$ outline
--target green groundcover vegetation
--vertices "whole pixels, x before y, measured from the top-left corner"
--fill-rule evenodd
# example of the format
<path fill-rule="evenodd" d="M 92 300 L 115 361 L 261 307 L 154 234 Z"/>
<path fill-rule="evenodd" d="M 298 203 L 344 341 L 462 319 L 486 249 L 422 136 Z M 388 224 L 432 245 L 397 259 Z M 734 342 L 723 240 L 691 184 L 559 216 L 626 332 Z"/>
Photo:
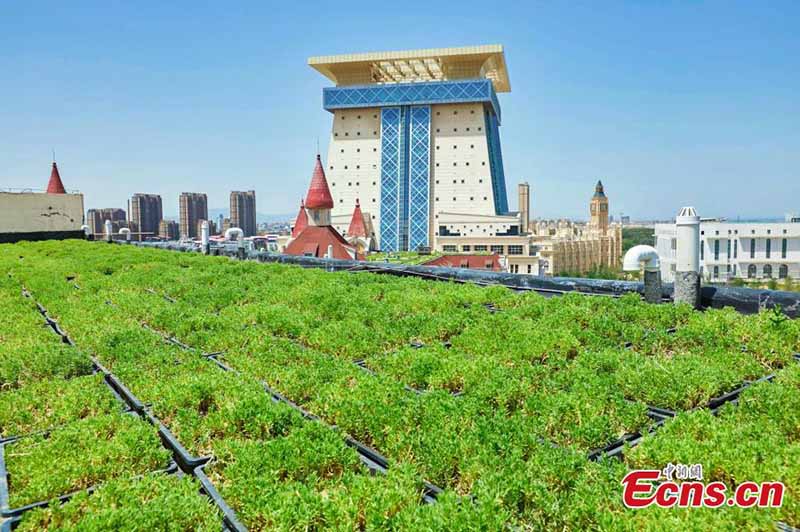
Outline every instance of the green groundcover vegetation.
<path fill-rule="evenodd" d="M 157 473 L 170 463 L 153 427 L 124 411 L 92 369 L 90 356 L 98 357 L 163 422 L 193 455 L 211 457 L 206 473 L 239 518 L 251 530 L 574 530 L 771 529 L 777 521 L 800 527 L 800 366 L 792 356 L 800 349 L 800 323 L 766 312 L 746 317 L 728 309 L 697 312 L 682 306 L 644 304 L 635 294 L 616 299 L 577 295 L 549 298 L 509 290 L 351 272 L 338 273 L 99 243 L 69 241 L 0 245 L 0 437 L 24 436 L 4 446 L 12 508 L 98 485 L 96 491 L 23 514 L 21 530 L 66 529 L 219 530 L 221 517 L 191 478 Z M 703 464 L 704 481 L 725 481 L 730 489 L 745 481 L 783 481 L 786 493 L 782 508 L 627 509 L 622 502 L 622 478 L 632 469 L 663 469 L 668 463 Z M 390 461 L 387 475 L 370 472 L 345 440 L 349 436 L 377 450 Z M 590 453 L 636 431 L 646 436 L 620 458 L 586 459 Z M 67 346 L 46 327 L 32 300 L 21 296 L 24 285 L 76 344 Z M 712 413 L 705 406 L 710 400 L 769 374 L 775 378 L 746 388 L 738 401 Z M 262 381 L 322 420 L 310 421 L 265 392 Z M 656 431 L 647 406 L 677 412 Z M 444 489 L 433 505 L 423 502 L 425 480 Z M 225 372 L 202 354 L 212 353 L 237 372 Z M 192 350 L 165 341 L 164 336 L 177 338 Z"/>

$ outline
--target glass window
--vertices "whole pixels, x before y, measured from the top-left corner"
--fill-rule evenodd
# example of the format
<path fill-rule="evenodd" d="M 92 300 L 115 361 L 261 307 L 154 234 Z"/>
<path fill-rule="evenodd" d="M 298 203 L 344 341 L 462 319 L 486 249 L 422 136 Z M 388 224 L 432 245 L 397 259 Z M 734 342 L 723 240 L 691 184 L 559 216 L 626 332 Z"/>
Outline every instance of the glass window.
<path fill-rule="evenodd" d="M 754 258 L 755 256 L 755 250 L 756 240 L 754 239 L 750 239 L 750 258 Z"/>
<path fill-rule="evenodd" d="M 767 278 L 771 278 L 772 276 L 772 266 L 768 264 L 763 266 L 763 276 Z"/>
<path fill-rule="evenodd" d="M 715 261 L 719 260 L 719 247 L 720 249 L 719 243 L 719 239 L 715 239 L 714 242 L 714 259 Z"/>
<path fill-rule="evenodd" d="M 751 263 L 748 267 L 748 278 L 755 278 L 756 276 L 756 272 L 757 270 L 755 265 Z"/>
<path fill-rule="evenodd" d="M 726 254 L 726 255 L 729 259 L 731 256 L 731 241 L 729 238 L 727 241 Z"/>
<path fill-rule="evenodd" d="M 509 245 L 508 248 L 508 254 L 511 255 L 522 255 L 523 253 L 523 246 L 521 245 Z"/>
<path fill-rule="evenodd" d="M 738 240 L 734 240 L 734 252 L 733 254 L 734 258 L 737 258 L 738 254 Z"/>
<path fill-rule="evenodd" d="M 474 248 L 475 252 L 486 252 L 487 250 L 487 246 L 485 245 L 475 245 Z"/>
<path fill-rule="evenodd" d="M 471 246 L 469 245 L 462 245 L 462 251 L 465 252 L 470 252 L 471 250 Z"/>
<path fill-rule="evenodd" d="M 443 249 L 444 252 L 455 252 L 457 251 L 457 247 L 454 245 L 444 245 L 442 249 Z"/>
<path fill-rule="evenodd" d="M 788 243 L 786 238 L 784 238 L 783 240 L 782 238 L 781 249 L 781 258 L 785 259 L 786 257 L 787 259 L 787 247 Z"/>
<path fill-rule="evenodd" d="M 700 259 L 701 261 L 704 260 L 704 251 L 705 245 L 703 240 L 701 240 L 700 243 Z"/>
<path fill-rule="evenodd" d="M 779 266 L 779 272 L 778 274 L 779 278 L 783 279 L 788 277 L 788 266 L 784 264 Z"/>
<path fill-rule="evenodd" d="M 504 246 L 502 245 L 491 245 L 490 248 L 491 252 L 494 253 L 503 254 L 504 250 Z"/>
<path fill-rule="evenodd" d="M 770 258 L 771 252 L 771 239 L 766 239 L 766 258 Z"/>
<path fill-rule="evenodd" d="M 713 270 L 713 274 L 714 278 L 718 278 L 719 276 L 719 266 L 714 266 Z"/>

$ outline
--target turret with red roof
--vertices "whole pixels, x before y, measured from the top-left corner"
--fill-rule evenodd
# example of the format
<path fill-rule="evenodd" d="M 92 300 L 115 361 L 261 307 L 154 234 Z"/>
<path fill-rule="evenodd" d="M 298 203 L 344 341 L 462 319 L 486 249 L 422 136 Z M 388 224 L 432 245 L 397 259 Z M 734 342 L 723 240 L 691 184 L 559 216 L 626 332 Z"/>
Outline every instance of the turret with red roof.
<path fill-rule="evenodd" d="M 55 161 L 52 164 L 52 168 L 46 192 L 49 194 L 66 194 L 66 191 L 61 180 L 57 165 Z"/>
<path fill-rule="evenodd" d="M 315 167 L 312 174 L 312 178 L 306 198 L 305 205 L 313 225 L 324 226 L 331 224 L 330 212 L 334 205 L 333 199 L 329 188 L 319 154 L 317 153 Z"/>
<path fill-rule="evenodd" d="M 296 218 L 291 234 L 292 238 L 296 238 L 308 225 L 308 218 L 305 207 L 303 199 L 301 199 L 300 204 L 300 209 Z"/>
<path fill-rule="evenodd" d="M 368 234 L 362 211 L 361 212 L 360 203 L 357 198 L 355 207 L 347 233 L 347 237 L 361 237 L 366 238 Z"/>
<path fill-rule="evenodd" d="M 284 251 L 286 254 L 322 258 L 330 258 L 352 260 L 363 260 L 363 255 L 358 250 L 344 239 L 331 225 L 330 212 L 334 205 L 333 199 L 329 189 L 319 153 L 316 155 L 316 162 L 308 192 L 299 212 L 292 233 L 292 238 L 288 243 Z"/>

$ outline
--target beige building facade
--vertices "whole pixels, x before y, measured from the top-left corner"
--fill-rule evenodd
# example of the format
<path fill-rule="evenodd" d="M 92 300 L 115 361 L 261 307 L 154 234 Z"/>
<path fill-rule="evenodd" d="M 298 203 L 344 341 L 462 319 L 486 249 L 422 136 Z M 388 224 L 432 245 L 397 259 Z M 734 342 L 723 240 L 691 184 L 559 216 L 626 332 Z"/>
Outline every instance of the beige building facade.
<path fill-rule="evenodd" d="M 500 255 L 503 268 L 511 273 L 541 275 L 583 274 L 600 267 L 619 269 L 622 253 L 622 234 L 620 224 L 610 224 L 608 202 L 602 183 L 598 183 L 590 203 L 590 223 L 582 223 L 565 220 L 526 220 L 526 213 L 530 213 L 530 186 L 526 183 L 521 183 L 517 194 L 520 200 L 519 211 L 512 216 L 453 216 L 439 229 L 435 249 L 444 253 L 496 253 Z"/>
<path fill-rule="evenodd" d="M 53 194 L 28 192 L 0 192 L 0 233 L 52 233 L 57 232 L 80 231 L 84 221 L 84 203 L 82 194 L 74 193 Z"/>

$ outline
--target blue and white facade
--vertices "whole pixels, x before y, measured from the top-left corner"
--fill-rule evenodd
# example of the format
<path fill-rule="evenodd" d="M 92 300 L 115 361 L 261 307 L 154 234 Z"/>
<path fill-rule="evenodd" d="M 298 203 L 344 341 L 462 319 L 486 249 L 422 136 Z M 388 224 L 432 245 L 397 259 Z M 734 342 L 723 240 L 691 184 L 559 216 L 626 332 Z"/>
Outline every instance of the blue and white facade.
<path fill-rule="evenodd" d="M 499 131 L 501 112 L 493 80 L 480 77 L 475 69 L 476 77 L 471 79 L 448 79 L 339 85 L 323 89 L 323 107 L 334 115 L 326 166 L 326 174 L 334 200 L 332 223 L 342 234 L 346 230 L 357 198 L 375 230 L 379 248 L 384 251 L 414 250 L 421 246 L 434 247 L 441 228 L 446 235 L 445 219 L 473 216 L 510 223 Z"/>

